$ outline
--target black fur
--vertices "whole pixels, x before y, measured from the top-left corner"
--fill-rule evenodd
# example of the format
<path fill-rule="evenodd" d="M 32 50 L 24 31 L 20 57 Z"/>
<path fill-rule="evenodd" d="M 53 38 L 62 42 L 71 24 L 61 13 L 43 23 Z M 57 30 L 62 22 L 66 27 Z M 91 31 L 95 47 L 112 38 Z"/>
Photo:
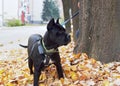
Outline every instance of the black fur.
<path fill-rule="evenodd" d="M 40 54 L 38 50 L 39 43 L 37 42 L 40 38 L 41 40 L 41 35 L 37 34 L 34 34 L 30 36 L 28 42 L 28 46 L 19 45 L 21 46 L 28 49 L 28 65 L 30 70 L 30 74 L 34 74 L 34 86 L 39 86 L 39 77 L 41 73 L 41 69 L 42 71 L 45 67 L 44 59 L 46 58 L 46 55 L 50 57 L 50 58 L 54 63 L 55 67 L 56 66 L 58 74 L 59 79 L 64 77 L 63 75 L 63 71 L 62 69 L 60 57 L 59 52 L 55 52 L 51 53 L 48 55 L 46 53 L 42 53 Z M 59 20 L 55 21 L 57 22 L 55 23 L 54 19 L 51 19 L 47 26 L 47 32 L 45 34 L 43 39 L 45 46 L 48 50 L 50 49 L 54 49 L 58 51 L 58 47 L 63 45 L 67 45 L 70 41 L 70 35 L 68 35 L 63 27 L 59 24 Z M 34 67 L 34 73 L 33 70 L 33 65 Z M 33 47 L 34 45 L 34 49 Z"/>

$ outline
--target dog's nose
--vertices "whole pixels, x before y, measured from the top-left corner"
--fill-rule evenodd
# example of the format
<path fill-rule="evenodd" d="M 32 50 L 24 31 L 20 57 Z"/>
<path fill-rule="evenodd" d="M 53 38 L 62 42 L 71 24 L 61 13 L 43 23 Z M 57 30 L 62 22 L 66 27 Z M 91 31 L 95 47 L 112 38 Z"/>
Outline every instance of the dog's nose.
<path fill-rule="evenodd" d="M 72 38 L 71 37 L 68 33 L 67 38 L 68 39 Z"/>

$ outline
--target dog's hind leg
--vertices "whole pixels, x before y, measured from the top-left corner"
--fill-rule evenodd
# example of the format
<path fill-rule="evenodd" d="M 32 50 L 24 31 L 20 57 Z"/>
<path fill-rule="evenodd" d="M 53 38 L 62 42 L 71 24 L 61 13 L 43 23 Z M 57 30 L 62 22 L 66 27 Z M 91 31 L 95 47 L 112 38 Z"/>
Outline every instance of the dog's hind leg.
<path fill-rule="evenodd" d="M 34 62 L 34 86 L 39 86 L 39 78 L 41 74 L 42 66 L 44 66 L 36 62 L 35 64 Z M 39 62 L 39 61 L 38 60 L 38 62 Z"/>
<path fill-rule="evenodd" d="M 28 57 L 28 65 L 30 70 L 30 74 L 33 74 L 33 68 L 32 70 L 33 66 L 33 62 L 32 59 Z"/>

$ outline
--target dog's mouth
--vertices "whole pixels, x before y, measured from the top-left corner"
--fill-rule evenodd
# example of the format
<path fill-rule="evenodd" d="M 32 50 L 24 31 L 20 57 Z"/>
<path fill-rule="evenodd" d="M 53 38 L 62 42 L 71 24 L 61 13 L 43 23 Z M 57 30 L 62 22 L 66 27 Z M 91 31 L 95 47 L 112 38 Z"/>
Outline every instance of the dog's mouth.
<path fill-rule="evenodd" d="M 69 35 L 67 35 L 65 41 L 64 45 L 66 45 L 71 42 L 71 36 Z"/>
<path fill-rule="evenodd" d="M 72 41 L 70 40 L 68 41 L 63 45 L 66 45 Z"/>

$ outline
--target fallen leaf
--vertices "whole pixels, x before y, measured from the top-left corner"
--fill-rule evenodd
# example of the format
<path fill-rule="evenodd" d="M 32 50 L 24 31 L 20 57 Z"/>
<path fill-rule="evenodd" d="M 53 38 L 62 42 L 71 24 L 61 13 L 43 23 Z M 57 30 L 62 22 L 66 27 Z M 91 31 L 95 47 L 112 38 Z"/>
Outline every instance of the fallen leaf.
<path fill-rule="evenodd" d="M 77 71 L 77 66 L 79 65 L 74 65 L 70 67 L 72 71 L 75 71 L 73 72 Z"/>
<path fill-rule="evenodd" d="M 71 70 L 70 75 L 72 80 L 75 81 L 79 79 L 78 75 L 76 74 L 78 73 L 76 73 L 72 71 Z"/>
<path fill-rule="evenodd" d="M 64 78 L 60 78 L 61 83 L 64 84 Z"/>
<path fill-rule="evenodd" d="M 116 69 L 120 74 L 120 67 L 119 65 Z"/>
<path fill-rule="evenodd" d="M 110 84 L 108 80 L 104 80 L 103 82 L 103 86 L 110 86 Z"/>
<path fill-rule="evenodd" d="M 40 77 L 40 81 L 41 80 L 43 81 L 47 79 L 46 76 L 45 72 L 43 72 Z"/>
<path fill-rule="evenodd" d="M 76 54 L 73 54 L 74 59 L 79 59 L 81 55 L 80 53 Z"/>

